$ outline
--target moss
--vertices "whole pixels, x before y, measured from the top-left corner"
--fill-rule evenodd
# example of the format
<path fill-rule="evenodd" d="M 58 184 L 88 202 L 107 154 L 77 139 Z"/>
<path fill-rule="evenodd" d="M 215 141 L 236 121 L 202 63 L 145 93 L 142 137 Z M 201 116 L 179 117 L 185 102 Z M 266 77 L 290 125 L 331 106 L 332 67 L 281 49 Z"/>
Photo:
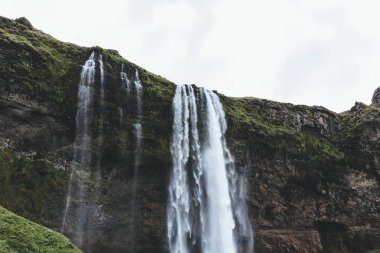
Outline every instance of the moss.
<path fill-rule="evenodd" d="M 73 44 L 60 42 L 48 35 L 38 30 L 23 26 L 11 20 L 8 26 L 9 22 L 1 22 L 0 39 L 0 46 L 4 49 L 0 55 L 0 81 L 5 84 L 2 88 L 6 93 L 18 93 L 24 94 L 42 104 L 49 106 L 54 105 L 54 109 L 58 110 L 56 107 L 65 103 L 69 102 L 64 109 L 74 109 L 69 105 L 76 102 L 64 97 L 67 86 L 72 87 L 76 87 L 78 80 L 78 68 L 82 59 L 88 52 L 88 48 L 82 48 Z M 62 81 L 66 81 L 66 87 L 62 85 Z M 70 96 L 76 93 L 74 88 Z"/>
<path fill-rule="evenodd" d="M 335 145 L 325 138 L 319 136 L 312 132 L 302 132 L 300 137 L 301 141 L 300 152 L 308 155 L 310 160 L 313 161 L 336 160 L 343 160 L 345 157 L 344 153 Z"/>
<path fill-rule="evenodd" d="M 68 175 L 64 172 L 56 169 L 51 165 L 44 161 L 35 161 L 22 157 L 17 157 L 9 149 L 0 149 L 0 203 L 7 208 L 15 212 L 32 220 L 42 223 L 51 227 L 57 227 L 59 218 L 60 211 L 64 202 L 64 197 L 67 187 L 67 181 Z"/>
<path fill-rule="evenodd" d="M 311 118 L 313 117 L 312 113 L 321 109 L 318 107 L 310 108 L 302 105 L 296 106 L 263 99 L 251 98 L 228 98 L 221 95 L 222 100 L 229 123 L 229 132 L 231 136 L 236 142 L 232 144 L 240 150 L 248 149 L 265 155 L 269 153 L 279 152 L 300 159 L 318 162 L 335 161 L 339 162 L 345 159 L 345 155 L 340 149 L 337 143 L 316 131 L 308 128 L 296 129 L 295 125 L 296 115 L 307 115 Z"/>
<path fill-rule="evenodd" d="M 14 252 L 30 253 L 80 253 L 81 251 L 71 244 L 67 238 L 51 230 L 34 223 L 14 214 L 0 206 L 0 253 L 16 253 Z"/>

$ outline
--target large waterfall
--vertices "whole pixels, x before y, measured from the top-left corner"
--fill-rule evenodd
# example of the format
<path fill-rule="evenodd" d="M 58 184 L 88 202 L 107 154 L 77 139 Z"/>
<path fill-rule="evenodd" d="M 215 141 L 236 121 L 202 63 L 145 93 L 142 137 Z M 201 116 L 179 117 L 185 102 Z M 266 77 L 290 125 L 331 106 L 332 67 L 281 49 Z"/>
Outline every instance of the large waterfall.
<path fill-rule="evenodd" d="M 171 150 L 173 158 L 173 169 L 169 187 L 169 200 L 167 224 L 169 248 L 171 253 L 201 252 L 206 253 L 220 253 L 253 252 L 253 233 L 247 213 L 244 188 L 236 173 L 233 160 L 226 143 L 225 134 L 227 126 L 223 109 L 218 97 L 215 93 L 203 88 L 195 91 L 191 85 L 177 86 L 173 104 L 174 117 L 172 146 Z"/>

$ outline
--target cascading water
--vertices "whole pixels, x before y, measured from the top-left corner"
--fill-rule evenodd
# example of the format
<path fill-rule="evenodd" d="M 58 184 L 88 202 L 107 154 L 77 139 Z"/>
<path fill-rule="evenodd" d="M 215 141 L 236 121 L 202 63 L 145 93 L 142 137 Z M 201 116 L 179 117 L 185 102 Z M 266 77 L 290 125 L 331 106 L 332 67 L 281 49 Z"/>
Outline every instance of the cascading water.
<path fill-rule="evenodd" d="M 142 97 L 142 91 L 143 89 L 140 78 L 139 79 L 139 74 L 137 69 L 135 69 L 135 78 L 134 82 L 135 86 L 135 90 L 137 99 L 137 114 L 138 120 L 140 120 L 142 109 L 142 102 L 143 104 Z"/>
<path fill-rule="evenodd" d="M 132 250 L 135 246 L 135 231 L 137 223 L 136 221 L 135 223 L 137 206 L 136 205 L 137 201 L 138 171 L 140 165 L 141 153 L 142 131 L 142 126 L 141 122 L 143 102 L 142 91 L 143 93 L 143 87 L 139 75 L 137 68 L 134 72 L 133 82 L 130 81 L 124 68 L 126 67 L 122 63 L 120 75 L 122 87 L 126 95 L 126 106 L 132 106 L 135 118 L 135 121 L 133 125 L 133 131 L 135 139 L 134 161 L 133 168 L 133 177 L 131 183 L 131 194 L 129 206 L 129 213 L 131 221 L 129 229 L 130 234 L 129 239 L 130 243 L 130 247 Z M 120 107 L 119 109 L 120 121 L 119 119 L 120 126 L 124 126 L 124 107 Z M 131 104 L 132 101 L 136 101 L 136 104 Z"/>
<path fill-rule="evenodd" d="M 190 252 L 219 253 L 253 252 L 253 232 L 248 218 L 244 188 L 236 173 L 233 159 L 226 144 L 225 134 L 227 126 L 223 109 L 218 97 L 215 93 L 201 88 L 197 94 L 191 85 L 177 86 L 173 104 L 174 117 L 172 146 L 171 150 L 173 158 L 173 169 L 169 187 L 169 202 L 167 223 L 169 248 L 171 253 L 186 253 Z M 248 241 L 242 245 L 241 241 Z M 199 103 L 201 108 L 196 108 Z"/>
<path fill-rule="evenodd" d="M 136 194 L 137 186 L 138 168 L 140 164 L 141 148 L 142 130 L 141 119 L 143 102 L 142 97 L 143 86 L 139 77 L 138 69 L 135 69 L 135 74 L 133 82 L 134 86 L 134 92 L 136 99 L 136 109 L 135 113 L 136 117 L 136 121 L 133 125 L 133 128 L 135 136 L 135 154 L 133 176 L 132 195 L 133 195 L 132 199 L 134 199 Z M 122 88 L 126 93 L 128 99 L 131 94 L 131 83 L 124 69 L 124 64 L 122 64 L 121 67 L 120 77 L 122 82 Z M 124 115 L 122 108 L 119 108 L 120 124 L 122 124 Z M 132 207 L 135 204 L 131 204 Z"/>
<path fill-rule="evenodd" d="M 90 129 L 93 119 L 93 99 L 95 91 L 96 54 L 93 52 L 82 68 L 81 77 L 78 89 L 78 106 L 76 118 L 76 135 L 74 147 L 74 151 L 69 182 L 65 209 L 64 209 L 61 227 L 61 233 L 73 230 L 71 237 L 79 247 L 83 247 L 84 235 L 86 231 L 90 229 L 94 230 L 92 222 L 96 220 L 101 215 L 101 211 L 96 204 L 99 191 L 97 184 L 91 194 L 87 194 L 88 189 L 86 184 L 88 180 L 100 182 L 100 160 L 101 154 L 99 150 L 96 154 L 97 158 L 95 172 L 90 170 L 92 142 L 92 137 Z M 100 99 L 99 128 L 100 130 L 97 141 L 103 143 L 103 117 L 104 95 L 104 87 L 105 83 L 103 59 L 100 53 L 97 58 L 99 65 L 100 76 L 99 85 Z M 68 223 L 74 227 L 67 229 L 66 227 Z M 72 204 L 74 198 L 76 205 Z"/>
<path fill-rule="evenodd" d="M 97 232 L 97 227 L 101 221 L 104 214 L 102 209 L 102 205 L 99 205 L 98 199 L 100 195 L 101 187 L 101 169 L 102 149 L 104 142 L 104 136 L 103 132 L 105 111 L 105 102 L 104 104 L 105 96 L 105 73 L 102 54 L 98 54 L 99 72 L 100 73 L 99 80 L 99 90 L 100 98 L 99 109 L 97 115 L 96 115 L 98 130 L 97 136 L 94 135 L 93 142 L 97 143 L 95 156 L 96 164 L 95 170 L 93 170 L 89 176 L 92 182 L 95 182 L 95 184 L 91 186 L 91 193 L 86 196 L 87 203 L 85 230 L 86 228 L 85 239 L 85 245 L 82 245 L 82 249 L 85 250 L 87 245 L 91 241 L 93 237 Z M 83 234 L 81 239 L 83 241 Z"/>
<path fill-rule="evenodd" d="M 221 115 L 218 112 L 217 105 L 213 102 L 215 94 L 204 89 L 201 89 L 206 99 L 206 112 L 207 116 L 206 139 L 204 148 L 202 152 L 205 180 L 205 190 L 207 193 L 207 202 L 208 206 L 205 220 L 207 223 L 205 233 L 204 248 L 205 252 L 236 252 L 233 232 L 235 225 L 231 204 L 231 200 L 229 192 L 228 178 L 225 163 L 224 150 L 222 140 L 224 133 L 224 121 L 220 120 Z"/>
<path fill-rule="evenodd" d="M 190 149 L 189 132 L 189 114 L 188 97 L 186 89 L 186 86 L 177 86 L 175 96 L 173 102 L 174 119 L 173 122 L 173 137 L 171 149 L 173 162 L 173 169 L 169 189 L 169 201 L 167 225 L 168 229 L 168 239 L 170 251 L 172 253 L 185 253 L 189 252 L 188 238 L 191 237 L 192 227 L 190 221 L 190 197 L 187 171 L 186 168 L 189 158 Z"/>
<path fill-rule="evenodd" d="M 248 211 L 247 206 L 245 203 L 246 193 L 246 189 L 244 185 L 244 180 L 237 175 L 233 158 L 227 146 L 227 142 L 225 137 L 225 133 L 227 130 L 227 123 L 225 118 L 225 114 L 221 103 L 217 95 L 213 92 L 207 91 L 210 95 L 213 104 L 221 127 L 222 136 L 221 140 L 223 148 L 225 164 L 227 170 L 228 176 L 229 188 L 231 199 L 232 208 L 236 225 L 238 229 L 235 233 L 235 240 L 239 240 L 244 239 L 244 242 L 242 246 L 243 249 L 238 250 L 238 252 L 253 252 L 253 230 L 248 218 Z"/>
<path fill-rule="evenodd" d="M 127 95 L 131 94 L 130 93 L 130 81 L 127 76 L 127 75 L 124 69 L 124 62 L 121 67 L 120 78 L 121 76 L 122 85 L 122 89 L 126 91 Z"/>
<path fill-rule="evenodd" d="M 81 76 L 78 91 L 78 107 L 76 117 L 76 135 L 74 147 L 73 161 L 72 162 L 67 195 L 65 208 L 63 214 L 61 228 L 61 232 L 64 232 L 73 195 L 80 200 L 84 199 L 85 192 L 83 180 L 88 171 L 91 159 L 91 134 L 90 127 L 92 119 L 92 110 L 91 112 L 93 92 L 95 77 L 95 53 L 93 52 L 82 68 Z M 83 232 L 83 228 L 85 221 L 85 215 L 83 214 L 85 211 L 81 205 L 76 211 L 77 220 L 75 222 L 75 237 L 79 245 L 82 245 Z M 78 189 L 74 189 L 73 184 L 74 173 L 78 173 Z"/>
<path fill-rule="evenodd" d="M 137 110 L 136 112 L 137 122 L 133 125 L 136 139 L 135 157 L 134 166 L 133 190 L 133 192 L 134 196 L 136 193 L 138 172 L 138 168 L 140 164 L 141 149 L 142 127 L 141 123 L 142 103 L 143 103 L 142 98 L 142 89 L 143 89 L 139 76 L 138 70 L 136 68 L 135 73 L 135 81 L 134 79 L 136 97 L 137 101 Z"/>
<path fill-rule="evenodd" d="M 104 101 L 104 85 L 105 81 L 104 76 L 104 69 L 103 58 L 101 54 L 100 54 L 98 58 L 100 73 L 100 93 L 101 101 L 101 105 L 103 105 Z"/>

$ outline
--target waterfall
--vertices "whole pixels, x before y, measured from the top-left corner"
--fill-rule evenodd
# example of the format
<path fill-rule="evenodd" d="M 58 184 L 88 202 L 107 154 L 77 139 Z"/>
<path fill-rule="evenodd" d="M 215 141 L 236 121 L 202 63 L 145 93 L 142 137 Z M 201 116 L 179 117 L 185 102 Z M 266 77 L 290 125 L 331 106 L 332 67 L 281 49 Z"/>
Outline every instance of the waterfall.
<path fill-rule="evenodd" d="M 130 81 L 128 78 L 124 68 L 124 63 L 122 63 L 121 68 L 120 74 L 121 82 L 121 86 L 122 90 L 126 93 L 127 97 L 129 97 L 131 89 L 130 88 Z M 119 107 L 119 125 L 121 126 L 123 125 L 124 117 L 124 111 L 123 113 L 124 108 L 123 107 Z"/>
<path fill-rule="evenodd" d="M 131 194 L 128 213 L 129 212 L 131 222 L 129 227 L 130 237 L 129 235 L 130 244 L 130 248 L 134 250 L 135 244 L 135 232 L 137 223 L 136 220 L 137 201 L 138 183 L 138 172 L 140 165 L 142 149 L 141 144 L 142 144 L 143 130 L 141 122 L 142 118 L 143 98 L 143 88 L 142 83 L 140 79 L 138 70 L 136 68 L 134 71 L 134 75 L 131 82 L 127 75 L 124 64 L 122 64 L 120 74 L 122 89 L 125 93 L 127 102 L 125 106 L 129 106 L 132 104 L 129 102 L 136 102 L 132 103 L 133 115 L 135 116 L 134 123 L 132 124 L 135 141 L 134 157 L 133 170 L 133 177 L 131 181 Z M 119 109 L 120 120 L 119 121 L 120 126 L 126 125 L 124 123 L 124 112 L 125 108 L 121 107 Z"/>
<path fill-rule="evenodd" d="M 142 91 L 143 89 L 140 78 L 139 79 L 139 74 L 137 69 L 135 69 L 135 80 L 134 78 L 135 89 L 137 100 L 137 113 L 138 121 L 139 121 L 141 116 L 142 110 L 142 102 L 143 104 L 142 97 Z"/>
<path fill-rule="evenodd" d="M 98 58 L 100 73 L 100 89 L 101 105 L 103 105 L 104 101 L 104 85 L 105 81 L 104 76 L 104 69 L 103 58 L 101 54 L 100 54 Z"/>
<path fill-rule="evenodd" d="M 192 86 L 188 85 L 177 86 L 173 102 L 174 121 L 171 151 L 173 159 L 173 168 L 169 186 L 169 200 L 167 226 L 169 248 L 171 253 L 201 252 L 206 253 L 226 253 L 253 252 L 253 232 L 248 217 L 247 208 L 245 202 L 245 193 L 244 186 L 236 173 L 233 159 L 227 146 L 225 135 L 227 128 L 223 107 L 216 94 L 203 88 L 196 93 Z M 248 241 L 242 246 L 241 241 Z"/>
<path fill-rule="evenodd" d="M 136 98 L 136 108 L 135 113 L 136 117 L 136 121 L 133 125 L 133 130 L 135 137 L 135 151 L 133 175 L 132 190 L 132 199 L 131 208 L 134 209 L 136 193 L 137 189 L 138 168 L 140 164 L 141 150 L 142 128 L 141 121 L 143 102 L 142 95 L 143 87 L 140 79 L 139 74 L 137 69 L 135 69 L 133 84 L 134 84 L 134 94 Z M 125 71 L 124 66 L 124 62 L 121 66 L 120 76 L 122 83 L 122 88 L 126 93 L 128 99 L 130 98 L 131 92 L 131 83 Z M 124 115 L 122 108 L 119 108 L 120 121 L 120 125 L 122 124 Z"/>
<path fill-rule="evenodd" d="M 64 232 L 67 220 L 68 213 L 71 205 L 72 197 L 74 193 L 79 200 L 83 200 L 85 193 L 85 189 L 83 180 L 89 168 L 91 159 L 91 134 L 90 127 L 92 119 L 92 107 L 93 87 L 95 79 L 95 54 L 93 51 L 89 58 L 85 63 L 82 69 L 80 81 L 78 89 L 78 107 L 76 117 L 76 134 L 74 146 L 73 158 L 69 180 L 66 202 L 61 225 L 61 232 Z M 78 242 L 80 245 L 82 243 L 83 233 L 83 228 L 85 221 L 85 216 L 83 208 L 79 207 L 76 214 L 77 219 L 75 222 L 75 231 Z M 73 183 L 74 173 L 78 173 L 78 189 L 74 190 Z"/>
<path fill-rule="evenodd" d="M 201 215 L 207 215 L 206 221 L 205 242 L 204 248 L 206 252 L 214 253 L 219 252 L 236 252 L 235 244 L 233 235 L 233 231 L 235 227 L 229 192 L 228 178 L 225 164 L 225 160 L 222 139 L 224 135 L 224 121 L 220 119 L 219 109 L 214 102 L 214 98 L 215 94 L 202 88 L 202 91 L 206 99 L 207 116 L 206 139 L 205 147 L 202 151 L 203 162 L 205 177 L 205 185 L 207 196 L 208 209 L 206 213 Z"/>
<path fill-rule="evenodd" d="M 235 233 L 235 240 L 244 239 L 244 248 L 239 250 L 239 252 L 253 252 L 253 230 L 251 225 L 249 221 L 247 204 L 246 206 L 245 202 L 246 194 L 246 189 L 244 185 L 244 180 L 237 175 L 233 158 L 228 148 L 225 136 L 225 132 L 227 131 L 227 123 L 225 118 L 225 114 L 221 103 L 218 97 L 215 93 L 208 91 L 211 96 L 211 99 L 217 113 L 222 132 L 222 136 L 221 140 L 223 149 L 225 164 L 228 173 L 229 191 L 230 192 L 232 208 L 236 225 L 239 229 Z"/>
<path fill-rule="evenodd" d="M 142 89 L 143 89 L 139 76 L 137 68 L 135 71 L 135 78 L 134 80 L 136 97 L 137 101 L 137 107 L 136 114 L 137 120 L 135 124 L 133 124 L 136 141 L 135 154 L 134 169 L 133 188 L 133 192 L 134 196 L 136 194 L 137 186 L 138 172 L 138 168 L 140 164 L 141 149 L 142 127 L 141 123 L 142 103 L 143 103 L 142 98 Z"/>
<path fill-rule="evenodd" d="M 102 54 L 98 54 L 99 72 L 99 91 L 100 97 L 99 108 L 96 119 L 97 119 L 97 129 L 98 135 L 93 137 L 93 142 L 98 143 L 94 148 L 95 154 L 95 170 L 91 170 L 86 179 L 90 179 L 94 183 L 93 186 L 89 186 L 91 189 L 85 197 L 85 202 L 87 202 L 84 213 L 79 214 L 84 217 L 85 223 L 78 231 L 84 231 L 85 227 L 85 235 L 79 235 L 80 242 L 79 246 L 82 246 L 82 251 L 87 251 L 86 247 L 90 244 L 93 239 L 95 234 L 98 232 L 97 229 L 100 222 L 101 224 L 101 218 L 105 216 L 102 209 L 102 205 L 100 205 L 98 200 L 101 194 L 101 172 L 102 150 L 103 145 L 105 140 L 103 130 L 105 123 L 104 119 L 105 115 L 105 105 L 104 101 L 105 97 L 105 73 Z M 85 243 L 82 242 L 85 238 Z"/>
<path fill-rule="evenodd" d="M 122 88 L 127 94 L 128 96 L 130 93 L 130 80 L 128 78 L 126 73 L 125 72 L 124 67 L 124 63 L 122 63 L 120 75 L 122 83 Z"/>
<path fill-rule="evenodd" d="M 188 162 L 190 150 L 189 141 L 189 117 L 188 94 L 187 96 L 186 86 L 177 86 L 175 95 L 173 101 L 173 108 L 174 114 L 172 143 L 171 150 L 173 162 L 173 169 L 169 187 L 169 201 L 167 225 L 168 229 L 168 239 L 170 251 L 172 253 L 185 253 L 189 252 L 188 238 L 191 236 L 192 229 L 189 216 L 190 204 L 190 197 L 187 171 L 186 166 Z"/>

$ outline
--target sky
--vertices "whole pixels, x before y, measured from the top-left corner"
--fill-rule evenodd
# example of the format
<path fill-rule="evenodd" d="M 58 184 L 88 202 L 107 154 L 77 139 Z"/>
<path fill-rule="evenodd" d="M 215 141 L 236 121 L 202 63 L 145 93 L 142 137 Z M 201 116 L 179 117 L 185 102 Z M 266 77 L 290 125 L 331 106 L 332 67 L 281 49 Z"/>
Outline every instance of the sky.
<path fill-rule="evenodd" d="M 358 101 L 369 104 L 374 90 L 380 85 L 380 1 L 376 0 L 186 0 L 69 0 L 62 1 L 41 0 L 0 0 L 0 15 L 10 18 L 25 17 L 37 28 L 61 40 L 84 46 L 99 46 L 116 50 L 125 58 L 178 84 L 192 83 L 212 89 L 230 96 L 248 96 L 298 104 L 321 105 L 337 112 L 348 110 Z"/>

